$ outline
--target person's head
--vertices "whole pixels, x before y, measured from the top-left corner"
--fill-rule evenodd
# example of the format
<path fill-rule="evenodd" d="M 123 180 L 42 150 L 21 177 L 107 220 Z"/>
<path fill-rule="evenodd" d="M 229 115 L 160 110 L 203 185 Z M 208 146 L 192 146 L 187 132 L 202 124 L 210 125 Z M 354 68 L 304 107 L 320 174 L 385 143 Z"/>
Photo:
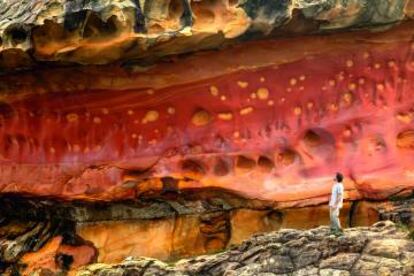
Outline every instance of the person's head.
<path fill-rule="evenodd" d="M 337 172 L 335 178 L 338 183 L 339 181 L 339 183 L 343 181 L 343 175 L 342 174 L 338 172 L 338 174 Z"/>

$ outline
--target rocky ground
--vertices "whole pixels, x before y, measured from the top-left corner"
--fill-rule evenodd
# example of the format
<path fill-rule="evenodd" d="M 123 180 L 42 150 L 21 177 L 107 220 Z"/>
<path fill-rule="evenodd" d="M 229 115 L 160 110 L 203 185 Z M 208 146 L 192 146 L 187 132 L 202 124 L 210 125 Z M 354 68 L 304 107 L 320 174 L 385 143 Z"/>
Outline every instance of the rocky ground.
<path fill-rule="evenodd" d="M 82 267 L 106 268 L 102 263 L 117 264 L 126 259 L 137 265 L 136 257 L 146 256 L 137 263 L 154 265 L 156 260 L 171 264 L 175 261 L 213 253 L 227 251 L 236 252 L 234 247 L 256 235 L 253 239 L 242 247 L 236 249 L 241 252 L 249 251 L 252 243 L 256 246 L 263 238 L 256 242 L 259 233 L 268 233 L 280 230 L 284 233 L 289 231 L 281 229 L 309 229 L 329 224 L 329 211 L 326 205 L 298 208 L 278 209 L 263 202 L 244 200 L 233 195 L 221 192 L 220 196 L 212 191 L 205 191 L 193 195 L 181 192 L 180 197 L 165 196 L 156 200 L 144 200 L 112 203 L 90 204 L 77 202 L 69 203 L 47 200 L 39 201 L 14 197 L 0 199 L 0 218 L 0 275 L 29 275 L 36 271 L 48 271 L 53 274 L 66 275 L 68 271 L 73 273 Z M 346 202 L 341 212 L 341 224 L 353 233 L 360 231 L 362 226 L 368 226 L 378 221 L 391 221 L 397 225 L 399 229 L 407 229 L 413 233 L 414 227 L 414 198 L 395 198 L 389 201 L 364 201 Z M 211 257 L 206 264 L 201 257 L 193 261 L 183 261 L 179 263 L 195 262 L 203 268 L 210 265 Z M 237 268 L 244 266 L 243 262 L 232 256 L 239 253 L 234 253 L 228 258 L 233 262 L 241 262 Z M 328 236 L 327 229 L 310 231 L 321 236 L 323 232 Z M 176 269 L 181 271 L 182 265 L 177 265 Z M 149 247 L 147 241 L 155 241 Z M 295 264 L 295 269 L 303 264 Z M 170 265 L 164 269 L 171 270 Z M 223 274 L 227 268 L 222 268 Z M 209 200 L 204 199 L 208 194 Z"/>
<path fill-rule="evenodd" d="M 305 231 L 288 229 L 255 236 L 239 245 L 224 252 L 179 261 L 174 264 L 165 263 L 155 259 L 139 258 L 129 258 L 118 264 L 93 264 L 73 274 L 78 276 L 101 275 L 219 275 L 231 276 L 236 275 L 259 275 L 263 276 L 280 275 L 353 275 L 414 275 L 414 242 L 407 231 L 392 222 L 384 221 L 375 224 L 371 227 L 361 227 L 346 229 L 343 236 L 337 237 L 331 234 L 329 228 L 325 226 Z"/>

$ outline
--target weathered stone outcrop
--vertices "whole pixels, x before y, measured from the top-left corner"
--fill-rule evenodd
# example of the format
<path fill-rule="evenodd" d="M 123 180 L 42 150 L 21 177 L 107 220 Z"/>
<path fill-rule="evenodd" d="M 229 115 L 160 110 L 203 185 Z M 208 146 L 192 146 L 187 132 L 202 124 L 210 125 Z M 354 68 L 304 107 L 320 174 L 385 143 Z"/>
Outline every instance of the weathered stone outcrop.
<path fill-rule="evenodd" d="M 128 257 L 150 257 L 169 262 L 192 256 L 206 254 L 229 249 L 254 235 L 288 228 L 307 229 L 329 224 L 329 211 L 326 205 L 309 207 L 280 209 L 270 203 L 242 199 L 222 191 L 198 192 L 191 191 L 187 194 L 183 192 L 180 196 L 169 194 L 135 201 L 110 203 L 61 202 L 42 199 L 2 198 L 0 202 L 1 208 L 0 215 L 4 218 L 0 226 L 0 257 L 3 271 L 14 270 L 27 273 L 43 268 L 55 270 L 62 269 L 73 270 L 83 265 L 93 263 L 117 263 Z M 392 220 L 413 235 L 414 203 L 412 199 L 401 199 L 397 201 L 374 202 L 360 201 L 345 204 L 341 212 L 341 223 L 344 227 L 367 226 L 380 220 Z M 67 260 L 65 265 L 59 262 L 61 258 Z"/>
<path fill-rule="evenodd" d="M 414 199 L 413 198 L 409 199 L 403 199 L 391 201 L 386 204 L 380 204 L 377 208 L 380 220 L 391 220 L 396 223 L 400 224 L 405 225 L 414 232 Z"/>
<path fill-rule="evenodd" d="M 412 275 L 413 245 L 407 238 L 413 226 L 413 213 L 414 131 L 414 2 L 410 0 L 316 0 L 238 0 L 139 0 L 91 0 L 0 1 L 0 274 L 53 274 L 144 275 L 228 275 Z M 380 220 L 392 220 L 409 231 L 404 232 L 388 222 L 369 228 L 348 229 L 341 239 L 330 236 L 326 227 L 306 231 L 283 230 L 245 240 L 253 235 L 288 228 L 306 229 L 328 224 L 328 200 L 333 176 L 338 170 L 345 174 L 345 201 L 340 220 L 345 227 L 366 226 Z M 222 250 L 227 252 L 179 261 L 172 266 L 165 263 Z"/>
<path fill-rule="evenodd" d="M 49 69 L 39 70 L 34 73 L 18 73 L 0 77 L 2 89 L 0 140 L 0 192 L 54 197 L 69 200 L 110 200 L 133 199 L 146 193 L 206 187 L 218 187 L 238 193 L 244 197 L 272 201 L 292 207 L 318 204 L 327 201 L 334 172 L 339 170 L 345 174 L 346 198 L 351 200 L 368 199 L 385 199 L 391 196 L 412 191 L 412 147 L 413 117 L 411 92 L 413 88 L 413 23 L 408 22 L 386 32 L 372 34 L 365 32 L 254 42 L 216 52 L 211 51 L 181 59 L 170 64 L 162 63 L 144 72 L 113 66 L 109 72 L 97 67 Z"/>
<path fill-rule="evenodd" d="M 101 0 L 97 1 L 59 0 L 35 1 L 29 0 L 17 1 L 13 0 L 0 2 L 0 69 L 27 68 L 39 63 L 55 62 L 64 63 L 84 63 L 103 64 L 116 61 L 128 62 L 132 59 L 141 59 L 153 60 L 158 57 L 220 47 L 226 44 L 266 36 L 277 36 L 316 33 L 338 30 L 367 28 L 384 29 L 413 16 L 413 1 L 409 0 L 387 1 L 389 0 L 340 1 L 320 0 L 316 1 L 296 0 L 271 1 L 243 0 L 238 1 L 228 0 L 201 1 L 175 0 L 140 1 L 136 0 Z"/>
<path fill-rule="evenodd" d="M 406 233 L 390 222 L 380 222 L 370 227 L 353 228 L 345 230 L 344 236 L 338 238 L 330 234 L 328 227 L 322 227 L 305 231 L 284 229 L 280 231 L 256 236 L 225 252 L 207 256 L 202 256 L 192 259 L 182 260 L 174 264 L 167 264 L 154 259 L 138 258 L 129 258 L 118 264 L 95 264 L 79 270 L 76 274 L 80 276 L 103 275 L 236 275 L 316 275 L 362 275 L 366 276 L 387 275 L 412 275 L 414 271 L 414 241 L 409 239 Z"/>
<path fill-rule="evenodd" d="M 32 221 L 2 217 L 0 224 L 0 273 L 3 275 L 26 275 L 40 268 L 47 268 L 55 270 L 63 270 L 74 269 L 84 265 L 96 262 L 98 253 L 92 243 L 83 240 L 75 234 L 73 228 L 74 224 L 70 222 L 57 220 L 47 221 Z"/>

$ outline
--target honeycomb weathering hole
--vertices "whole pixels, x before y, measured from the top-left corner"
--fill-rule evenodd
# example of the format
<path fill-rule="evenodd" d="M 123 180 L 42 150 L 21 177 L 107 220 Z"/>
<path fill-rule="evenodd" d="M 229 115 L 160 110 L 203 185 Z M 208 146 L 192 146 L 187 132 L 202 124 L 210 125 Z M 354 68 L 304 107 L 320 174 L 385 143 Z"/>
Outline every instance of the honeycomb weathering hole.
<path fill-rule="evenodd" d="M 74 259 L 72 255 L 64 254 L 60 253 L 58 254 L 57 254 L 55 258 L 55 262 L 58 266 L 64 270 L 69 270 L 70 268 L 70 267 L 74 261 Z"/>
<path fill-rule="evenodd" d="M 258 160 L 258 166 L 262 168 L 269 171 L 273 169 L 274 167 L 274 162 L 269 158 L 265 156 L 260 156 Z"/>
<path fill-rule="evenodd" d="M 180 0 L 161 0 L 159 1 L 146 1 L 144 7 L 144 11 L 145 17 L 147 21 L 148 32 L 152 34 L 165 32 L 166 31 L 177 31 L 182 27 L 181 20 L 184 14 L 185 10 L 184 1 Z"/>
<path fill-rule="evenodd" d="M 256 165 L 256 164 L 255 160 L 252 159 L 242 155 L 241 155 L 237 157 L 236 167 L 243 169 L 253 169 Z"/>
<path fill-rule="evenodd" d="M 204 175 L 206 174 L 206 170 L 204 166 L 201 162 L 202 161 L 189 159 L 182 162 L 181 167 L 184 172 L 187 172 L 197 174 Z"/>
<path fill-rule="evenodd" d="M 400 132 L 397 136 L 396 143 L 398 148 L 405 149 L 414 149 L 414 130 L 407 130 Z"/>
<path fill-rule="evenodd" d="M 169 8 L 168 13 L 169 11 L 168 17 L 169 19 L 178 20 L 180 19 L 184 12 L 183 0 L 171 0 L 169 6 Z"/>
<path fill-rule="evenodd" d="M 200 9 L 195 9 L 194 12 L 196 16 L 195 20 L 195 24 L 196 26 L 200 25 L 202 26 L 205 24 L 209 24 L 214 23 L 215 18 L 215 14 L 211 11 L 207 9 L 199 8 Z"/>
<path fill-rule="evenodd" d="M 292 274 L 306 265 L 316 272 L 334 258 L 320 256 L 311 264 L 299 264 L 310 250 L 297 249 L 298 231 L 281 232 L 275 237 L 255 235 L 285 228 L 308 228 L 329 223 L 329 197 L 336 171 L 345 174 L 345 200 L 341 218 L 343 226 L 364 225 L 404 210 L 412 195 L 414 171 L 414 18 L 409 20 L 403 3 L 409 2 L 414 12 L 414 1 L 377 1 L 383 5 L 356 6 L 354 1 L 335 1 L 336 5 L 327 5 L 325 1 L 201 0 L 105 1 L 101 0 L 1 1 L 3 19 L 0 65 L 0 178 L 1 234 L 0 273 L 35 274 L 138 274 L 195 273 L 215 275 L 232 271 L 237 274 L 278 269 Z M 283 238 L 283 250 L 268 251 L 259 241 Z M 348 256 L 358 265 L 372 246 L 368 244 L 360 253 Z M 393 270 L 403 270 L 404 259 L 394 258 L 401 265 Z M 356 265 L 345 270 L 358 273 Z M 352 230 L 345 230 L 348 239 Z M 230 249 L 216 255 L 206 255 Z"/>
<path fill-rule="evenodd" d="M 283 215 L 280 211 L 276 211 L 276 210 L 274 211 L 270 211 L 267 215 L 267 217 L 270 223 L 277 224 L 275 225 L 280 226 L 282 224 L 283 220 Z"/>
<path fill-rule="evenodd" d="M 290 165 L 294 163 L 297 157 L 297 153 L 294 150 L 290 149 L 286 149 L 279 153 L 277 159 L 279 164 L 286 166 Z"/>
<path fill-rule="evenodd" d="M 202 126 L 204 126 L 208 124 L 212 121 L 212 117 L 210 113 L 207 111 L 203 109 L 197 109 L 193 115 L 191 119 L 192 124 L 199 127 Z"/>
<path fill-rule="evenodd" d="M 8 30 L 7 33 L 10 37 L 10 39 L 13 45 L 16 45 L 22 43 L 27 39 L 28 35 L 28 33 L 24 28 L 20 27 L 16 27 Z"/>
<path fill-rule="evenodd" d="M 207 2 L 204 1 L 200 2 L 193 2 L 191 5 L 192 10 L 194 15 L 194 19 L 195 27 L 208 27 L 204 25 L 206 24 L 210 24 L 214 22 L 216 17 L 216 15 L 214 11 L 214 4 L 213 6 L 211 2 Z"/>
<path fill-rule="evenodd" d="M 226 161 L 221 158 L 218 158 L 214 167 L 214 174 L 218 176 L 224 176 L 228 174 L 229 174 L 230 170 L 229 165 Z"/>
<path fill-rule="evenodd" d="M 123 177 L 125 180 L 132 179 L 138 179 L 143 177 L 147 174 L 147 170 L 135 169 L 127 169 L 129 170 L 125 170 Z M 93 168 L 95 168 L 94 166 Z"/>
<path fill-rule="evenodd" d="M 310 147 L 317 147 L 323 144 L 333 144 L 335 143 L 335 139 L 332 134 L 325 130 L 320 128 L 316 128 L 314 129 L 310 129 L 306 131 L 303 137 L 303 140 L 306 145 Z"/>
<path fill-rule="evenodd" d="M 230 6 L 237 6 L 239 2 L 239 0 L 230 0 L 228 1 L 229 5 Z"/>
<path fill-rule="evenodd" d="M 107 35 L 111 35 L 117 32 L 116 20 L 117 20 L 115 15 L 111 16 L 106 22 L 101 19 L 96 13 L 92 13 L 88 18 L 85 25 L 83 32 L 83 37 L 87 38 L 104 36 Z"/>
<path fill-rule="evenodd" d="M 305 134 L 304 136 L 304 140 L 305 144 L 309 145 L 310 146 L 317 146 L 321 144 L 321 138 L 316 132 L 312 130 L 308 130 Z"/>

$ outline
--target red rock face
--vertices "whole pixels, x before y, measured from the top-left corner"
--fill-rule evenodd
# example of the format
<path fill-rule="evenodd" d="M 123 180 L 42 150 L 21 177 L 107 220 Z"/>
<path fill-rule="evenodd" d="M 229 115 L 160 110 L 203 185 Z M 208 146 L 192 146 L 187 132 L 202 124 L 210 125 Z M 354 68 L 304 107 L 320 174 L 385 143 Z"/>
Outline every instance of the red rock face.
<path fill-rule="evenodd" d="M 414 44 L 409 40 L 395 39 L 364 47 L 333 47 L 321 54 L 307 55 L 292 61 L 228 72 L 218 77 L 197 78 L 195 82 L 159 87 L 144 87 L 142 83 L 126 90 L 114 89 L 35 94 L 31 93 L 21 96 L 8 96 L 1 105 L 0 150 L 0 189 L 2 193 L 12 192 L 68 198 L 105 199 L 130 198 L 151 189 L 160 189 L 162 181 L 165 189 L 178 189 L 217 186 L 236 191 L 248 197 L 284 202 L 303 200 L 312 198 L 324 200 L 329 191 L 333 173 L 343 171 L 347 177 L 348 197 L 354 199 L 359 197 L 382 198 L 411 187 L 414 139 L 412 91 L 414 87 Z M 168 184 L 165 177 L 177 179 Z"/>

